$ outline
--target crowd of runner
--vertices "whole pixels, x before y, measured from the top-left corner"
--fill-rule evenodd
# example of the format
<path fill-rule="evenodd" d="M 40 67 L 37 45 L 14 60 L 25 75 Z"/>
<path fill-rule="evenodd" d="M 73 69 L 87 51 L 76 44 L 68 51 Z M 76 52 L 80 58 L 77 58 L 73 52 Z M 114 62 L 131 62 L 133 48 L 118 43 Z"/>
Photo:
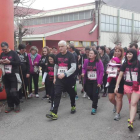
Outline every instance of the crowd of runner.
<path fill-rule="evenodd" d="M 28 54 L 26 52 L 26 46 L 22 44 L 18 46 L 19 51 L 14 51 L 9 49 L 9 45 L 5 42 L 1 43 L 2 52 L 0 56 L 0 68 L 3 73 L 3 78 L 0 78 L 0 85 L 4 84 L 7 95 L 7 101 L 8 105 L 5 109 L 5 113 L 8 113 L 12 111 L 19 112 L 20 110 L 20 105 L 23 96 L 30 98 L 34 97 L 39 98 L 38 87 L 40 68 L 41 66 L 42 76 L 42 85 L 45 85 L 45 94 L 42 99 L 47 98 L 51 104 L 50 114 L 46 114 L 46 117 L 56 121 L 58 118 L 57 114 L 62 94 L 68 93 L 70 97 L 71 107 L 71 114 L 76 113 L 76 105 L 75 101 L 79 99 L 76 86 L 77 77 L 79 80 L 79 84 L 81 84 L 81 91 L 83 94 L 83 98 L 87 98 L 91 100 L 91 115 L 95 115 L 97 113 L 98 101 L 100 97 L 99 94 L 102 90 L 104 91 L 102 97 L 106 97 L 108 92 L 108 97 L 113 106 L 114 120 L 119 121 L 121 118 L 120 112 L 121 112 L 123 100 L 123 95 L 127 94 L 130 115 L 128 121 L 128 128 L 133 131 L 133 123 L 136 115 L 137 109 L 137 105 L 139 101 L 140 97 L 140 55 L 138 45 L 134 43 L 127 48 L 122 48 L 120 44 L 116 45 L 112 50 L 104 46 L 96 46 L 86 47 L 85 49 L 79 50 L 74 47 L 74 43 L 72 41 L 68 44 L 63 40 L 58 43 L 59 53 L 57 53 L 57 49 L 55 47 L 51 49 L 48 47 L 44 47 L 42 50 L 42 56 L 38 54 L 38 50 L 36 46 L 32 46 Z M 33 95 L 32 82 L 34 86 L 34 93 Z"/>

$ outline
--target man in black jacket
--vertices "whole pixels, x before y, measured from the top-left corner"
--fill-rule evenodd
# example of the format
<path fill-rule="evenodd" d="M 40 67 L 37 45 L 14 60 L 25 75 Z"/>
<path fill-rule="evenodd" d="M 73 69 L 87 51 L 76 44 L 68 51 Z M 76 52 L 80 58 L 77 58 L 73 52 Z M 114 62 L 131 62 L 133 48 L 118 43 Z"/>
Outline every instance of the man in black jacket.
<path fill-rule="evenodd" d="M 3 42 L 2 41 L 1 46 L 3 52 L 1 53 L 0 60 L 0 64 L 4 65 L 4 68 L 5 74 L 3 78 L 4 83 L 6 92 L 7 94 L 7 101 L 8 105 L 5 110 L 5 113 L 9 113 L 10 111 L 14 110 L 14 105 L 16 106 L 15 108 L 15 112 L 19 112 L 20 110 L 20 104 L 19 95 L 18 91 L 20 87 L 18 87 L 18 81 L 20 81 L 19 72 L 20 60 L 16 52 L 12 50 L 9 49 L 9 45 L 5 42 Z"/>
<path fill-rule="evenodd" d="M 26 46 L 23 44 L 19 44 L 19 48 L 18 46 L 19 52 L 17 52 L 21 62 L 21 66 L 19 68 L 20 75 L 22 82 L 22 87 L 19 91 L 19 98 L 22 99 L 22 96 L 27 96 L 27 91 L 26 93 L 28 84 L 28 79 L 30 76 L 30 70 L 29 59 L 27 53 L 25 52 L 26 50 Z M 21 102 L 23 101 L 21 100 L 20 100 Z"/>

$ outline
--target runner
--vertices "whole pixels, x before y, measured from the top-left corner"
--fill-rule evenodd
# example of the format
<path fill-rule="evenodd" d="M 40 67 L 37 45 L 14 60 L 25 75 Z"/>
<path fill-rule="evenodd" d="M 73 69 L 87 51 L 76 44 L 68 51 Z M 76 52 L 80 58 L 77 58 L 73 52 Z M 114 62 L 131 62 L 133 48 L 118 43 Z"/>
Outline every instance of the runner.
<path fill-rule="evenodd" d="M 67 50 L 67 46 L 66 41 L 63 41 L 63 40 L 58 43 L 60 53 L 56 56 L 56 59 L 54 71 L 54 77 L 55 89 L 54 106 L 53 111 L 49 113 L 51 114 L 46 114 L 47 119 L 48 118 L 52 118 L 50 119 L 55 120 L 59 117 L 57 115 L 58 109 L 60 102 L 62 92 L 66 89 L 70 96 L 71 104 L 71 112 L 73 115 L 76 111 L 75 102 L 75 92 L 74 88 L 75 84 L 74 77 L 74 73 L 76 69 L 76 63 L 73 54 L 72 54 L 68 51 Z"/>
<path fill-rule="evenodd" d="M 30 77 L 30 68 L 28 54 L 24 51 L 26 51 L 26 46 L 23 44 L 19 44 L 18 49 L 19 49 L 19 53 L 18 51 L 17 53 L 19 57 L 21 62 L 21 66 L 19 68 L 20 75 L 22 82 L 22 87 L 19 91 L 19 94 L 20 102 L 24 102 L 22 100 L 22 96 L 25 96 L 23 97 L 27 96 L 27 86 L 29 86 L 28 80 L 29 82 L 28 78 Z"/>
<path fill-rule="evenodd" d="M 118 91 L 118 85 L 119 85 L 121 80 L 123 76 L 124 75 L 125 75 L 124 92 L 127 96 L 129 101 L 130 107 L 130 119 L 128 119 L 128 128 L 131 130 L 133 130 L 133 122 L 136 115 L 137 108 L 137 104 L 140 98 L 140 84 L 139 86 L 140 80 L 140 72 L 139 74 L 140 68 L 140 63 L 137 58 L 137 51 L 133 49 L 129 49 L 126 54 L 126 58 L 125 62 L 122 66 L 120 70 L 120 72 L 117 82 L 115 90 L 116 94 Z"/>
<path fill-rule="evenodd" d="M 116 78 L 112 78 L 111 82 L 108 88 L 108 96 L 110 101 L 114 106 L 113 112 L 116 113 L 114 119 L 114 120 L 119 121 L 121 117 L 120 116 L 120 112 L 122 108 L 122 101 L 124 90 L 123 85 L 124 87 L 124 80 L 122 79 L 119 86 L 118 91 L 117 93 L 114 93 L 114 91 L 116 83 Z M 122 61 L 124 53 L 122 48 L 120 47 L 116 47 L 114 54 L 114 57 L 118 57 L 120 60 L 121 61 Z M 119 69 L 117 69 L 117 73 L 115 70 L 116 77 L 118 72 L 119 74 Z"/>
<path fill-rule="evenodd" d="M 92 109 L 91 114 L 94 115 L 96 114 L 98 102 L 98 93 L 99 89 L 101 86 L 103 78 L 104 69 L 103 64 L 101 60 L 99 58 L 98 52 L 95 50 L 90 50 L 89 55 L 89 59 L 86 59 L 83 66 L 82 73 L 82 77 L 84 77 L 84 82 L 86 89 L 85 89 L 87 93 L 87 94 L 90 98 L 92 101 Z"/>
<path fill-rule="evenodd" d="M 132 43 L 129 47 L 129 48 L 134 49 L 137 51 L 137 57 L 140 62 L 140 52 L 137 44 L 136 43 Z"/>
<path fill-rule="evenodd" d="M 89 53 L 90 49 L 91 48 L 87 47 L 85 49 L 85 54 L 83 54 L 80 60 L 80 66 L 83 67 L 84 61 L 84 60 L 89 58 Z M 85 98 L 87 97 L 86 92 L 84 92 L 84 88 L 80 91 L 85 94 L 82 95 L 84 96 L 82 97 Z M 83 77 L 82 79 L 82 87 L 83 85 Z"/>
<path fill-rule="evenodd" d="M 9 113 L 10 111 L 14 110 L 14 104 L 16 107 L 15 106 L 15 111 L 17 114 L 20 110 L 20 107 L 19 92 L 18 92 L 20 88 L 18 85 L 18 81 L 19 79 L 21 83 L 20 77 L 19 74 L 19 72 L 20 60 L 16 52 L 12 50 L 9 49 L 9 45 L 5 42 L 3 42 L 2 41 L 1 46 L 3 52 L 1 54 L 0 59 L 0 63 L 4 65 L 5 69 L 5 76 L 3 77 L 5 88 L 7 95 L 7 101 L 8 105 L 5 110 L 5 113 Z"/>
<path fill-rule="evenodd" d="M 42 85 L 46 85 L 47 89 L 47 91 L 45 92 L 49 93 L 49 103 L 53 103 L 51 105 L 51 110 L 53 110 L 52 107 L 53 109 L 54 95 L 54 86 L 53 82 L 54 76 L 54 70 L 55 56 L 54 54 L 50 54 L 48 57 L 48 65 L 46 67 L 46 71 L 45 69 L 42 81 Z"/>
<path fill-rule="evenodd" d="M 75 93 L 76 97 L 75 95 L 75 100 L 78 100 L 79 98 L 77 94 L 76 82 L 77 78 L 78 70 L 78 56 L 76 52 L 75 53 L 75 49 L 74 45 L 70 44 L 69 46 L 68 44 L 68 50 L 73 54 L 76 61 L 76 65 L 75 78 Z"/>
<path fill-rule="evenodd" d="M 109 64 L 110 59 L 108 55 L 106 53 L 105 47 L 104 46 L 100 46 L 98 50 L 98 51 L 100 55 L 100 57 L 104 66 L 104 73 L 103 80 L 104 92 L 102 96 L 102 97 L 106 97 L 107 95 L 107 89 L 106 85 L 107 81 L 107 72 L 106 74 L 107 66 L 108 62 Z"/>
<path fill-rule="evenodd" d="M 41 57 L 38 53 L 38 50 L 36 46 L 32 46 L 30 50 L 30 53 L 28 54 L 30 66 L 30 92 L 29 90 L 30 94 L 28 95 L 28 99 L 29 98 L 33 97 L 32 88 L 32 79 L 33 79 L 35 91 L 35 97 L 38 98 L 39 98 L 38 89 L 39 74 L 39 62 Z"/>
<path fill-rule="evenodd" d="M 48 56 L 50 52 L 48 47 L 43 47 L 42 52 L 42 56 L 39 62 L 39 66 L 41 66 L 42 70 L 42 78 L 44 74 L 44 72 L 46 69 L 46 67 L 48 63 Z M 47 87 L 45 83 L 45 88 L 46 92 L 42 99 L 47 98 L 49 99 L 49 93 L 47 93 L 48 89 L 47 91 Z"/>

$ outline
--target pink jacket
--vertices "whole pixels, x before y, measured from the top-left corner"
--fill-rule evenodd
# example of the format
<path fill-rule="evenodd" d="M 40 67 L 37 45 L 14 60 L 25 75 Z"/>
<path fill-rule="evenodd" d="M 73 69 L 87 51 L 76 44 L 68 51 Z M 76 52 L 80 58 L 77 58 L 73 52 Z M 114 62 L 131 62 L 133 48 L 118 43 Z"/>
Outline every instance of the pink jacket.
<path fill-rule="evenodd" d="M 98 61 L 100 62 L 96 62 L 97 74 L 97 83 L 101 85 L 103 81 L 104 68 L 103 64 L 101 60 Z M 85 76 L 87 73 L 87 68 L 89 61 L 89 59 L 85 59 L 84 64 L 82 70 L 82 74 L 83 72 Z M 84 78 L 84 84 L 86 81 L 86 75 Z"/>

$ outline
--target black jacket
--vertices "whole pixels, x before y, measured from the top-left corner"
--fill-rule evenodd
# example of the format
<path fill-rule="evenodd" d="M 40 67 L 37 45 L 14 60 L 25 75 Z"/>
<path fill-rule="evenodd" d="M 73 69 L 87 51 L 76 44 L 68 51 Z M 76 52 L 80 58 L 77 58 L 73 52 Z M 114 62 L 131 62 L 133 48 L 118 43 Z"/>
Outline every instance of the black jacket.
<path fill-rule="evenodd" d="M 39 62 L 39 66 L 42 67 L 42 72 L 43 74 L 46 68 L 46 65 L 44 64 L 48 63 L 48 56 L 42 56 Z"/>
<path fill-rule="evenodd" d="M 21 68 L 23 73 L 30 74 L 30 67 L 28 55 L 26 52 L 23 54 L 22 54 L 19 52 L 17 52 L 18 55 L 20 59 L 21 63 Z"/>

